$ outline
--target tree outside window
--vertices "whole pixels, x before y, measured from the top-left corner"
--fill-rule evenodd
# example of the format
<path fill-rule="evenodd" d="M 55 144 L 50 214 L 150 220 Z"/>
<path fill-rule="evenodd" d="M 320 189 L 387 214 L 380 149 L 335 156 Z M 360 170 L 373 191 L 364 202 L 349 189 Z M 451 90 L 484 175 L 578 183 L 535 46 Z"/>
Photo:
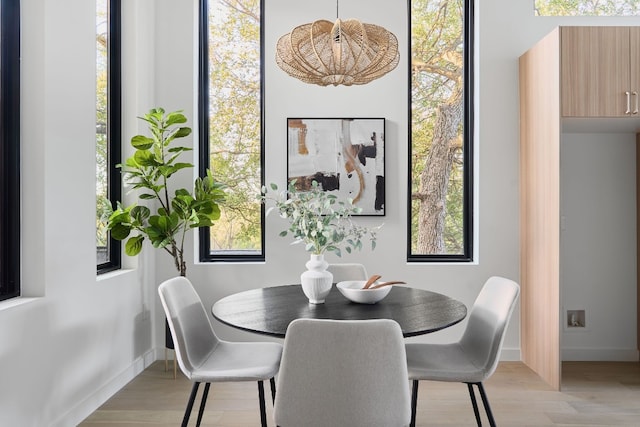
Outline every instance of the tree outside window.
<path fill-rule="evenodd" d="M 120 268 L 120 243 L 111 238 L 106 228 L 106 222 L 115 200 L 120 199 L 121 187 L 120 171 L 115 167 L 120 159 L 120 50 L 119 42 L 120 22 L 120 0 L 96 0 L 96 240 L 97 272 L 102 273 Z"/>
<path fill-rule="evenodd" d="M 409 260 L 471 260 L 471 213 L 472 209 L 471 184 L 472 111 L 470 66 L 471 2 L 460 0 L 410 0 L 411 27 L 410 102 L 411 113 L 410 194 Z"/>
<path fill-rule="evenodd" d="M 215 225 L 201 234 L 201 258 L 206 261 L 221 258 L 263 258 L 262 207 L 256 198 L 263 183 L 262 122 L 263 113 L 262 92 L 262 43 L 261 36 L 262 4 L 261 0 L 202 0 L 201 12 L 206 15 L 202 23 L 204 30 L 201 49 L 206 46 L 206 63 L 201 71 L 205 77 L 200 80 L 208 90 L 200 90 L 204 97 L 200 102 L 201 113 L 206 111 L 207 128 L 201 130 L 201 151 L 207 154 L 201 160 L 200 168 L 202 173 L 209 167 L 217 179 L 228 186 L 227 195 L 221 217 Z"/>
<path fill-rule="evenodd" d="M 108 261 L 108 234 L 105 227 L 104 214 L 109 212 L 108 185 L 108 161 L 107 138 L 107 70 L 108 46 L 107 42 L 108 34 L 108 19 L 107 0 L 97 0 L 96 5 L 96 125 L 96 241 L 98 260 L 98 264 Z"/>
<path fill-rule="evenodd" d="M 534 0 L 534 11 L 537 16 L 640 16 L 640 0 L 543 0 Z"/>

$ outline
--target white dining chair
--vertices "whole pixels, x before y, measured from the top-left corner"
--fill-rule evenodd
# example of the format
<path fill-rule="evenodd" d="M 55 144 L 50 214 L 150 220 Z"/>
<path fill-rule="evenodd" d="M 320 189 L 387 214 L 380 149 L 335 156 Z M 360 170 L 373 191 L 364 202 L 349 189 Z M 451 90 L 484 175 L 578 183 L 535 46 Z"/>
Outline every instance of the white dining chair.
<path fill-rule="evenodd" d="M 467 384 L 478 427 L 482 425 L 473 386 L 478 388 L 490 425 L 495 427 L 495 421 L 482 383 L 494 373 L 497 366 L 505 332 L 519 295 L 519 285 L 512 280 L 494 276 L 487 280 L 471 308 L 466 327 L 460 340 L 449 344 L 432 344 L 410 343 L 406 345 L 409 379 L 413 382 L 411 427 L 415 426 L 418 389 L 419 380 L 454 382 L 461 382 Z"/>
<path fill-rule="evenodd" d="M 363 264 L 355 263 L 333 263 L 328 266 L 327 270 L 333 274 L 333 282 L 337 283 L 341 281 L 354 280 L 367 280 L 368 278 L 366 269 Z"/>
<path fill-rule="evenodd" d="M 410 419 L 410 397 L 403 336 L 400 327 L 395 321 L 387 319 L 357 320 L 297 319 L 290 323 L 286 334 L 274 410 L 275 423 L 281 427 L 393 427 L 408 426 Z"/>
<path fill-rule="evenodd" d="M 162 283 L 158 290 L 171 332 L 180 369 L 187 378 L 193 382 L 192 389 L 182 423 L 183 427 L 187 426 L 200 383 L 206 383 L 202 396 L 196 425 L 200 426 L 211 382 L 257 381 L 260 407 L 261 422 L 263 427 L 267 426 L 263 380 L 270 380 L 272 396 L 275 400 L 275 383 L 274 378 L 278 371 L 282 352 L 282 345 L 278 343 L 262 342 L 231 342 L 220 340 L 215 333 L 208 315 L 197 293 L 189 280 L 184 277 L 175 277 Z"/>

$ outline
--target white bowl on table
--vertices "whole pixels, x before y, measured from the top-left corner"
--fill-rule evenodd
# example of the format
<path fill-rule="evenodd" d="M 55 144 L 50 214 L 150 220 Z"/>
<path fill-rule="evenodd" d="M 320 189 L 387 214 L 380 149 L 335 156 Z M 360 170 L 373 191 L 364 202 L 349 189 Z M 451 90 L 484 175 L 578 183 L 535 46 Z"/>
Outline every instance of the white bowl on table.
<path fill-rule="evenodd" d="M 376 289 L 362 289 L 366 282 L 366 280 L 352 280 L 350 281 L 342 281 L 337 283 L 336 286 L 343 296 L 344 296 L 352 302 L 366 304 L 375 304 L 387 296 L 393 286 L 393 285 L 384 286 Z"/>

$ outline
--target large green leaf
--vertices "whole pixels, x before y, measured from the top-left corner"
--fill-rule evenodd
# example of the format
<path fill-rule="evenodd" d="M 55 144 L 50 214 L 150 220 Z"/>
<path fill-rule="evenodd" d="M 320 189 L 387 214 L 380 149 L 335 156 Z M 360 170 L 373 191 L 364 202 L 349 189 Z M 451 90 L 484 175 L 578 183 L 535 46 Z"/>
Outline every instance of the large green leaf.
<path fill-rule="evenodd" d="M 137 223 L 142 224 L 143 224 L 146 219 L 149 218 L 150 214 L 150 209 L 145 206 L 136 206 L 131 209 L 131 216 Z"/>
<path fill-rule="evenodd" d="M 157 123 L 161 122 L 164 115 L 165 111 L 164 109 L 160 107 L 156 107 L 156 108 L 151 109 L 149 113 L 145 115 L 145 119 L 153 121 Z"/>
<path fill-rule="evenodd" d="M 206 213 L 207 217 L 212 221 L 218 220 L 221 216 L 221 210 L 219 205 L 214 203 L 213 204 L 209 204 Z"/>
<path fill-rule="evenodd" d="M 131 230 L 131 226 L 126 225 L 121 223 L 116 223 L 118 224 L 113 224 L 110 228 L 111 235 L 114 239 L 119 240 L 123 240 L 129 236 Z"/>
<path fill-rule="evenodd" d="M 126 159 L 125 164 L 128 167 L 133 168 L 137 168 L 140 166 L 136 161 L 134 157 L 133 156 Z"/>
<path fill-rule="evenodd" d="M 180 220 L 180 219 L 177 213 L 176 212 L 172 212 L 169 216 L 169 221 L 168 226 L 169 224 L 170 229 L 174 229 L 179 226 Z"/>
<path fill-rule="evenodd" d="M 168 164 L 173 164 L 180 155 L 183 152 L 181 151 L 177 152 L 176 152 L 167 159 L 165 163 Z M 169 152 L 170 152 L 170 150 L 166 150 Z"/>
<path fill-rule="evenodd" d="M 162 248 L 167 246 L 170 245 L 173 240 L 170 236 L 168 236 L 161 240 L 157 240 L 153 242 L 154 247 Z"/>
<path fill-rule="evenodd" d="M 131 140 L 131 145 L 135 148 L 139 150 L 147 150 L 153 146 L 154 142 L 154 140 L 145 136 L 141 135 L 135 135 Z"/>
<path fill-rule="evenodd" d="M 178 147 L 173 147 L 168 149 L 167 151 L 171 153 L 177 153 L 187 151 L 192 151 L 193 149 L 189 147 L 186 147 L 180 146 Z"/>
<path fill-rule="evenodd" d="M 156 159 L 154 154 L 147 150 L 137 150 L 133 156 L 136 163 L 142 166 L 146 166 L 148 167 L 153 166 L 157 166 L 161 164 Z"/>
<path fill-rule="evenodd" d="M 165 139 L 164 144 L 166 146 L 171 143 L 174 139 L 185 137 L 191 134 L 191 128 L 187 127 L 182 127 L 172 131 L 172 132 L 167 135 Z"/>
<path fill-rule="evenodd" d="M 181 111 L 176 111 L 168 114 L 167 114 L 165 123 L 166 127 L 173 126 L 171 125 L 186 123 L 187 119 Z"/>
<path fill-rule="evenodd" d="M 143 230 L 144 232 L 149 238 L 152 242 L 159 239 L 164 235 L 161 229 L 158 228 L 150 225 L 150 226 L 144 228 Z"/>
<path fill-rule="evenodd" d="M 130 256 L 134 256 L 140 253 L 142 249 L 143 245 L 144 237 L 143 235 L 137 235 L 139 236 L 134 236 L 127 240 L 125 247 L 125 253 Z"/>
<path fill-rule="evenodd" d="M 108 220 L 110 224 L 114 224 L 129 223 L 130 219 L 129 208 L 123 210 L 120 206 L 110 215 L 110 216 Z"/>
<path fill-rule="evenodd" d="M 177 189 L 175 192 L 175 196 L 178 197 L 190 196 L 190 194 L 186 189 L 182 188 L 181 189 Z"/>
<path fill-rule="evenodd" d="M 174 138 L 180 138 L 185 137 L 191 134 L 192 130 L 191 128 L 187 127 L 180 127 L 174 134 Z"/>
<path fill-rule="evenodd" d="M 167 166 L 160 166 L 159 169 L 160 173 L 167 178 L 168 178 L 178 171 L 182 169 L 193 167 L 193 165 L 189 163 L 176 163 L 175 165 Z"/>
<path fill-rule="evenodd" d="M 157 230 L 158 230 L 159 234 L 164 234 L 170 227 L 170 220 L 169 216 L 165 215 L 154 215 L 149 217 L 149 224 Z"/>
<path fill-rule="evenodd" d="M 213 225 L 213 222 L 211 221 L 206 217 L 202 217 L 198 216 L 195 222 L 190 223 L 189 227 L 190 229 L 204 227 L 208 227 Z"/>

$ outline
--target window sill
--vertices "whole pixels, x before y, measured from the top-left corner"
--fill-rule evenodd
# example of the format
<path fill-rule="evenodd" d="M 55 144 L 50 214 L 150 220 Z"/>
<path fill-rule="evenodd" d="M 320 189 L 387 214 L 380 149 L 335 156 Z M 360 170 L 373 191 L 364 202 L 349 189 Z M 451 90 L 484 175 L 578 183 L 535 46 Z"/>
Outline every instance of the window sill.
<path fill-rule="evenodd" d="M 16 297 L 0 302 L 0 312 L 12 309 L 13 308 L 21 306 L 32 303 L 43 299 L 40 297 Z"/>
<path fill-rule="evenodd" d="M 116 270 L 101 274 L 96 275 L 96 282 L 101 282 L 111 280 L 124 275 L 130 274 L 137 270 L 134 269 L 120 269 Z"/>

